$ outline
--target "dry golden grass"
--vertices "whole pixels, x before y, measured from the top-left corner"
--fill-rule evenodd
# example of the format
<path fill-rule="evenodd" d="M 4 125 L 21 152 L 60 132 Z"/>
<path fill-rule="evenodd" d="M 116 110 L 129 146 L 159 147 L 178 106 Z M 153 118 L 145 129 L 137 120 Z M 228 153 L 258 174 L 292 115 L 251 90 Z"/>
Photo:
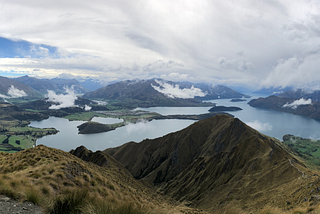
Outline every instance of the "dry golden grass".
<path fill-rule="evenodd" d="M 60 213 L 58 209 L 68 209 L 77 210 L 81 213 L 131 213 L 135 214 L 146 213 L 193 213 L 181 211 L 188 208 L 184 207 L 180 208 L 172 206 L 166 198 L 155 193 L 155 190 L 148 187 L 133 178 L 125 169 L 113 164 L 111 159 L 107 167 L 101 167 L 84 161 L 68 153 L 59 150 L 46 147 L 41 145 L 34 148 L 12 154 L 4 153 L 0 153 L 0 193 L 22 201 L 27 200 L 44 207 L 47 213 Z"/>
<path fill-rule="evenodd" d="M 284 205 L 285 201 L 278 200 L 278 192 L 263 192 L 269 197 L 261 197 L 266 199 L 261 202 L 261 207 L 251 206 L 242 207 L 241 201 L 231 200 L 223 206 L 221 206 L 214 210 L 201 211 L 184 205 L 162 195 L 156 193 L 156 189 L 149 187 L 141 182 L 136 180 L 122 167 L 113 162 L 115 160 L 108 160 L 108 166 L 104 167 L 100 167 L 94 164 L 86 162 L 70 154 L 63 151 L 42 146 L 37 147 L 12 154 L 0 153 L 0 193 L 22 201 L 27 200 L 39 205 L 43 207 L 47 213 L 61 213 L 58 209 L 71 209 L 70 213 L 87 213 L 91 214 L 110 213 L 131 213 L 135 214 L 150 213 L 162 213 L 173 214 L 177 213 L 194 214 L 204 214 L 208 213 L 227 214 L 242 214 L 249 213 L 274 214 L 278 213 L 291 214 L 311 214 L 320 213 L 320 208 L 318 202 L 303 202 L 302 198 L 306 192 L 310 192 L 314 187 L 320 185 L 320 181 L 316 182 L 312 177 L 304 179 L 298 179 L 287 184 L 283 184 L 279 190 L 279 193 L 284 192 L 281 188 L 286 189 L 286 193 L 293 195 L 293 190 L 292 185 L 302 187 L 306 190 L 295 193 L 294 197 L 292 196 L 292 201 L 301 198 L 299 202 L 294 205 Z M 305 184 L 313 183 L 314 186 L 309 186 Z M 291 199 L 287 197 L 285 200 Z"/>

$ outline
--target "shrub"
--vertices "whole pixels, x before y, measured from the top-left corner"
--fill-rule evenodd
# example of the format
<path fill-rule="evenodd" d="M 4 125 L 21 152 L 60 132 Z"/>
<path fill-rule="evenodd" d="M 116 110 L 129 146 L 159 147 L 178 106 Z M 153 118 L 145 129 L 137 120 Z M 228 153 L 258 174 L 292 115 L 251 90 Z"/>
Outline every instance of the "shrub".
<path fill-rule="evenodd" d="M 31 188 L 27 188 L 25 192 L 26 196 L 26 199 L 31 202 L 35 204 L 39 204 L 41 197 L 40 193 L 39 192 L 39 191 L 32 187 Z"/>
<path fill-rule="evenodd" d="M 54 214 L 62 214 L 66 213 L 75 214 L 81 213 L 81 209 L 83 205 L 84 205 L 88 198 L 88 190 L 86 189 L 81 189 L 79 190 L 75 190 L 67 192 L 63 195 L 61 195 L 55 198 L 52 203 L 47 209 L 47 213 Z"/>

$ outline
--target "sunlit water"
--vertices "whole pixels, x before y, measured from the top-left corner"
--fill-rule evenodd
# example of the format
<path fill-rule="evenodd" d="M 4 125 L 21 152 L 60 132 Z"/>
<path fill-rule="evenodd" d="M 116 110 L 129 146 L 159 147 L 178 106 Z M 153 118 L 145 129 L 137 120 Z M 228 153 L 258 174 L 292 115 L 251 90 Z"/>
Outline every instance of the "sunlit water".
<path fill-rule="evenodd" d="M 89 149 L 95 151 L 118 146 L 131 141 L 139 142 L 146 138 L 153 139 L 182 129 L 196 122 L 191 120 L 154 120 L 150 122 L 146 122 L 128 125 L 109 132 L 96 134 L 82 135 L 78 134 L 77 126 L 86 121 L 69 121 L 65 119 L 50 117 L 51 118 L 39 122 L 35 121 L 29 125 L 40 128 L 53 127 L 60 131 L 58 134 L 44 137 L 38 140 L 36 144 L 43 144 L 52 147 L 68 151 L 82 145 L 86 146 Z M 280 139 L 286 134 L 291 134 L 307 138 L 320 139 L 320 121 L 286 113 L 254 108 L 247 104 L 250 100 L 243 102 L 230 102 L 230 100 L 221 100 L 212 100 L 216 105 L 231 106 L 237 106 L 243 109 L 242 111 L 228 112 L 262 133 Z M 160 113 L 162 115 L 185 114 L 199 114 L 208 113 L 209 107 L 154 107 L 152 108 L 139 108 L 137 109 Z M 108 124 L 121 122 L 122 120 L 111 118 L 95 118 L 94 121 Z"/>

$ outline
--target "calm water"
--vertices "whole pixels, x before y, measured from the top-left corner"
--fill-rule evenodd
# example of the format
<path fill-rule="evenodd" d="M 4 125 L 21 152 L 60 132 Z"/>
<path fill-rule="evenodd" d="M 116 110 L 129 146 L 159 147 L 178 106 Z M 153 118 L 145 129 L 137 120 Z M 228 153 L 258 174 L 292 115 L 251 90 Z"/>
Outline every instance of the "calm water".
<path fill-rule="evenodd" d="M 83 135 L 78 134 L 77 126 L 85 122 L 83 121 L 69 121 L 65 119 L 51 117 L 47 120 L 37 122 L 35 121 L 31 123 L 31 126 L 42 128 L 53 127 L 61 131 L 58 134 L 42 138 L 37 141 L 37 144 L 43 144 L 52 147 L 68 151 L 82 145 L 86 146 L 89 149 L 95 151 L 118 146 L 130 141 L 139 142 L 147 138 L 153 139 L 182 129 L 196 122 L 191 120 L 156 120 L 149 122 L 143 122 L 136 124 L 130 124 L 110 132 L 97 134 Z M 230 100 L 213 100 L 217 105 L 230 106 L 237 106 L 242 108 L 242 111 L 233 112 L 229 112 L 250 126 L 265 134 L 282 140 L 282 136 L 286 134 L 291 134 L 307 138 L 320 139 L 320 121 L 306 118 L 299 116 L 286 113 L 260 109 L 250 107 L 247 103 L 250 99 L 245 102 L 230 102 Z M 197 114 L 208 113 L 209 107 L 154 107 L 152 108 L 138 108 L 138 109 L 156 112 L 164 115 L 181 114 Z M 118 119 L 107 118 L 95 118 L 94 121 L 104 123 L 117 123 L 122 121 Z"/>
<path fill-rule="evenodd" d="M 58 134 L 44 137 L 37 140 L 37 145 L 42 144 L 51 147 L 61 149 L 65 151 L 69 151 L 76 148 L 81 145 L 83 145 L 87 148 L 93 151 L 99 150 L 103 150 L 107 148 L 115 147 L 131 141 L 139 142 L 147 138 L 151 139 L 163 136 L 163 135 L 180 130 L 196 122 L 192 120 L 156 120 L 149 122 L 142 122 L 135 124 L 130 124 L 126 126 L 118 128 L 116 130 L 104 133 L 83 135 L 78 133 L 77 127 L 86 121 L 69 121 L 66 119 L 51 117 L 49 119 L 41 121 L 33 121 L 30 126 L 42 128 L 53 127 L 60 131 Z"/>
<path fill-rule="evenodd" d="M 287 113 L 261 109 L 251 107 L 247 103 L 252 99 L 248 99 L 244 102 L 232 102 L 228 99 L 221 99 L 219 100 L 213 100 L 210 102 L 216 103 L 217 106 L 236 106 L 241 108 L 244 110 L 229 113 L 262 133 L 276 138 L 282 140 L 283 135 L 287 134 L 291 134 L 306 138 L 320 139 L 320 121 L 318 120 L 310 119 L 300 116 Z M 146 110 L 156 112 L 164 115 L 177 114 L 197 114 L 208 113 L 209 107 L 189 107 L 185 108 L 177 107 L 172 108 L 170 107 L 154 107 L 150 108 L 137 108 L 141 110 Z"/>

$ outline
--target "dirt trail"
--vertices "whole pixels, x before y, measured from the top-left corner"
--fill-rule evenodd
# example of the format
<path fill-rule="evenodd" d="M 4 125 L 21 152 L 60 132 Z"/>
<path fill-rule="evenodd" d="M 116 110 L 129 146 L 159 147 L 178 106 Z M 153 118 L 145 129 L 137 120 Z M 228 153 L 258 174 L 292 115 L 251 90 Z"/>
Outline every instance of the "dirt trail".
<path fill-rule="evenodd" d="M 40 214 L 44 214 L 44 213 L 40 207 L 33 204 L 34 203 L 28 202 L 20 202 L 7 197 L 2 195 L 0 195 L 0 214 Z"/>
<path fill-rule="evenodd" d="M 303 172 L 293 164 L 291 159 L 289 159 L 289 161 L 291 165 L 292 166 L 297 169 L 301 174 L 302 172 L 302 178 L 307 178 L 308 176 L 304 174 L 306 173 Z"/>

